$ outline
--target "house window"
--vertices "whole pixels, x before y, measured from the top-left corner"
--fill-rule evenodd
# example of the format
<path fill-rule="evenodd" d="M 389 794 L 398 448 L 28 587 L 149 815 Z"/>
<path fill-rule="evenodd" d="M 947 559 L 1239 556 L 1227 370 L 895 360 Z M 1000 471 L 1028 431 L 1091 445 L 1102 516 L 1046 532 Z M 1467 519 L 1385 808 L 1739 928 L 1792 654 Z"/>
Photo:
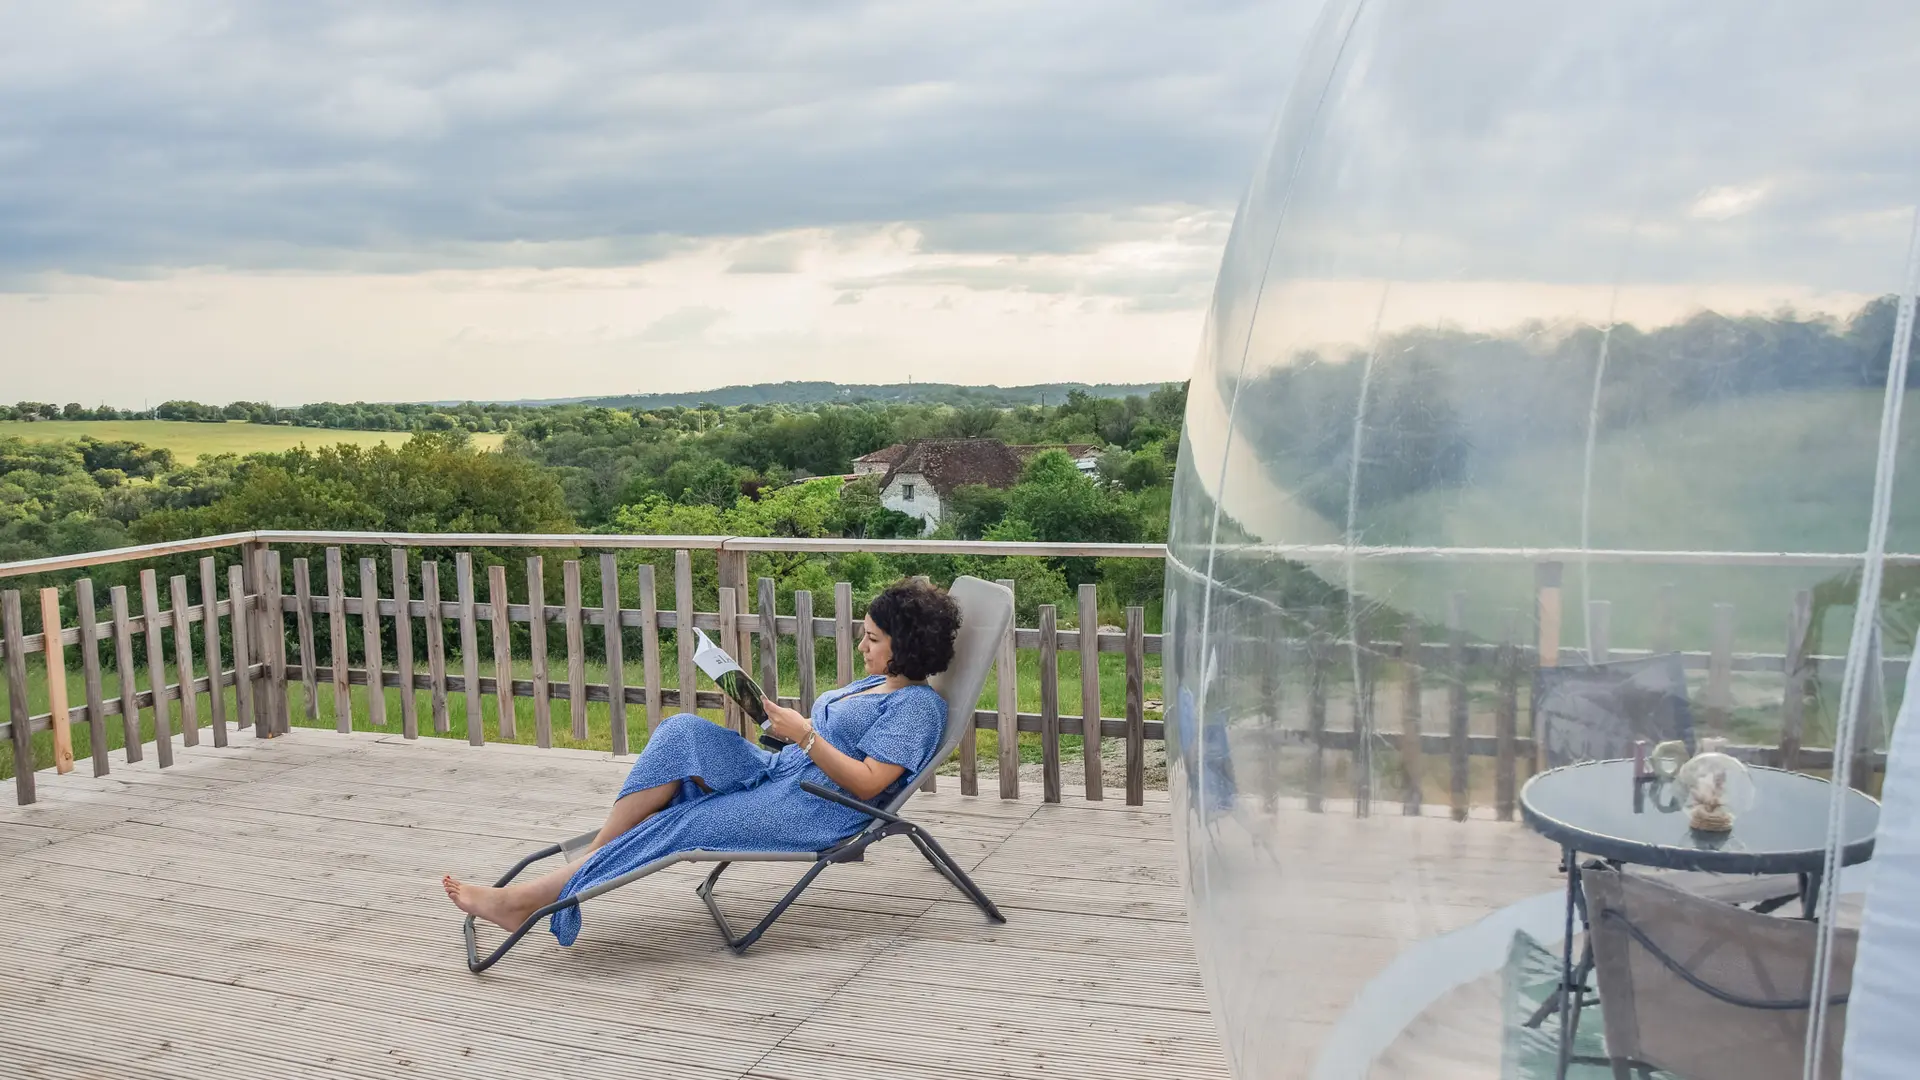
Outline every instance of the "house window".
<path fill-rule="evenodd" d="M 915 485 L 911 484 L 903 484 L 903 501 L 913 501 L 915 497 Z"/>

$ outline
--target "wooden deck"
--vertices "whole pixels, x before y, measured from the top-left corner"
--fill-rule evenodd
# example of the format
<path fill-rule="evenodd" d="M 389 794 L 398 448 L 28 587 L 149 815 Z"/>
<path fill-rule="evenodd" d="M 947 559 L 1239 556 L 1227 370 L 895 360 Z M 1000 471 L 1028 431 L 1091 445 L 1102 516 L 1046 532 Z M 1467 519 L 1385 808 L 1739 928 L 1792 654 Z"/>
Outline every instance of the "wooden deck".
<path fill-rule="evenodd" d="M 1010 916 L 1007 926 L 991 926 L 900 840 L 876 847 L 865 865 L 833 868 L 746 958 L 728 954 L 692 890 L 701 870 L 680 866 L 588 905 L 581 941 L 563 950 L 542 932 L 482 977 L 465 971 L 455 914 L 437 886 L 442 871 L 488 879 L 530 849 L 594 826 L 627 766 L 605 754 L 296 730 L 288 736 L 181 754 L 172 769 L 116 763 L 109 779 L 71 774 L 41 785 L 39 803 L 0 811 L 0 1076 L 65 1077 L 779 1077 L 1225 1078 L 1226 1063 L 1195 965 L 1162 792 L 1144 806 L 964 797 L 947 787 L 912 806 Z M 744 920 L 785 889 L 796 867 L 748 864 L 728 873 L 725 905 Z"/>

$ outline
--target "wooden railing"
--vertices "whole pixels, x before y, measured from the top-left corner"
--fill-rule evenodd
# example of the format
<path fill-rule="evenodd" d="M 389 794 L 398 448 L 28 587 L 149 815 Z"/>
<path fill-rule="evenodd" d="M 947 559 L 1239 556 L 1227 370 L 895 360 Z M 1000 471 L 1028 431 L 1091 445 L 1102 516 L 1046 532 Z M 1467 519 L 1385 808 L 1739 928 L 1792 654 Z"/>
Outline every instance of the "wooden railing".
<path fill-rule="evenodd" d="M 674 632 L 668 657 L 663 633 L 696 626 L 717 640 L 788 704 L 811 709 L 828 641 L 836 686 L 853 678 L 857 634 L 851 585 L 838 582 L 819 616 L 810 590 L 786 595 L 791 614 L 779 614 L 773 577 L 747 580 L 750 554 L 851 551 L 1158 558 L 1159 546 L 813 541 L 725 537 L 258 532 L 0 565 L 0 578 L 46 575 L 202 553 L 196 575 L 140 571 L 138 613 L 125 586 L 113 587 L 113 618 L 98 620 L 91 578 L 43 587 L 33 599 L 42 631 L 27 635 L 20 591 L 0 592 L 9 705 L 1 731 L 12 746 L 17 799 L 35 800 L 33 736 L 50 732 L 56 770 L 72 768 L 74 713 L 84 724 L 95 776 L 109 773 L 108 746 L 119 740 L 126 761 L 139 761 L 150 742 L 162 768 L 171 764 L 174 732 L 190 747 L 203 733 L 195 697 L 209 701 L 208 735 L 225 746 L 231 724 L 265 738 L 288 731 L 297 711 L 309 723 L 396 729 L 406 738 L 459 732 L 473 745 L 492 738 L 522 740 L 519 700 L 531 703 L 532 743 L 589 742 L 588 704 L 605 704 L 607 748 L 624 755 L 637 745 L 635 723 L 650 732 L 670 710 L 717 709 L 745 734 L 758 735 L 716 690 L 697 690 L 691 638 Z M 1161 648 L 1140 607 L 1127 608 L 1121 631 L 1098 631 L 1096 589 L 1088 584 L 1077 592 L 1077 627 L 1063 630 L 1052 604 L 1039 607 L 1040 629 L 1011 629 L 997 660 L 994 706 L 973 713 L 975 728 L 995 734 L 999 795 L 1019 797 L 1021 734 L 1038 735 L 1043 799 L 1060 800 L 1063 741 L 1081 740 L 1086 796 L 1104 797 L 1103 741 L 1124 740 L 1124 794 L 1133 805 L 1144 801 L 1146 743 L 1164 740 L 1163 724 L 1147 718 L 1147 659 Z M 1122 716 L 1105 716 L 1099 677 L 1081 679 L 1079 713 L 1061 711 L 1059 653 L 1097 673 L 1099 653 L 1124 654 Z M 491 553 L 513 548 L 602 549 L 594 560 L 561 559 L 556 598 L 545 553 L 527 556 L 524 568 L 477 564 L 472 551 L 414 561 L 415 549 L 473 548 Z M 661 607 L 657 567 L 646 561 L 623 573 L 616 553 L 637 550 L 672 554 L 671 606 Z M 695 610 L 694 557 L 710 551 L 716 562 L 715 610 Z M 1019 710 L 1019 652 L 1038 653 L 1039 710 Z M 956 768 L 963 793 L 979 790 L 978 741 L 962 741 Z M 28 658 L 38 654 L 45 673 L 48 709 L 30 713 Z M 76 646 L 86 699 L 67 702 L 68 646 Z M 390 548 L 389 558 L 348 560 L 347 549 Z M 135 690 L 106 695 L 103 668 Z M 131 643 L 145 643 L 144 681 Z M 281 554 L 318 545 L 317 558 Z M 237 709 L 229 718 L 224 697 L 232 689 Z M 74 618 L 62 620 L 62 600 L 70 600 Z M 584 592 L 589 575 L 598 581 L 597 596 Z M 589 681 L 590 663 L 605 673 Z"/>
<path fill-rule="evenodd" d="M 184 746 L 227 743 L 231 728 L 270 738 L 301 722 L 435 735 L 600 745 L 624 755 L 670 711 L 726 708 L 717 691 L 698 691 L 685 626 L 705 629 L 790 704 L 810 708 L 831 647 L 835 684 L 853 677 L 855 628 L 852 587 L 777 595 L 772 577 L 749 580 L 750 557 L 850 553 L 1165 559 L 1161 546 L 672 536 L 432 534 L 262 531 L 0 565 L 0 579 L 56 580 L 31 594 L 0 590 L 0 664 L 9 688 L 5 723 L 18 801 L 35 800 L 35 735 L 48 735 L 56 770 L 73 768 L 74 725 L 82 725 L 95 775 L 109 773 L 108 747 L 118 741 L 126 761 L 140 761 L 149 742 L 161 767 L 171 764 L 175 730 Z M 1397 640 L 1354 640 L 1344 617 L 1268 606 L 1270 622 L 1222 642 L 1267 719 L 1254 725 L 1263 764 L 1240 784 L 1270 800 L 1280 790 L 1304 792 L 1309 809 L 1400 801 L 1410 813 L 1436 802 L 1461 819 L 1477 804 L 1510 819 L 1518 783 L 1539 764 L 1526 704 L 1534 668 L 1562 663 L 1563 562 L 1851 568 L 1857 555 L 1360 549 L 1372 561 L 1523 561 L 1535 565 L 1534 611 L 1507 615 L 1505 636 L 1469 636 L 1461 616 L 1465 594 L 1452 596 L 1444 626 L 1408 622 Z M 1149 745 L 1167 738 L 1151 692 L 1162 643 L 1139 606 L 1125 609 L 1121 630 L 1098 630 L 1098 596 L 1090 584 L 1077 593 L 1069 629 L 1051 604 L 1037 608 L 1034 627 L 1011 629 L 996 661 L 996 688 L 972 719 L 994 755 L 982 763 L 977 739 L 963 739 L 955 767 L 962 792 L 976 795 L 982 772 L 994 773 L 1001 798 L 1020 796 L 1022 745 L 1036 742 L 1042 799 L 1061 799 L 1064 765 L 1078 739 L 1085 797 L 1105 797 L 1104 742 L 1119 740 L 1125 800 L 1143 801 Z M 1837 676 L 1842 658 L 1811 653 L 1808 592 L 1788 596 L 1787 636 L 1781 653 L 1735 651 L 1731 605 L 1715 604 L 1710 648 L 1681 652 L 1683 665 L 1706 676 L 1698 697 L 1709 726 L 1730 713 L 1735 673 L 1772 673 L 1783 681 L 1778 741 L 1732 748 L 1748 760 L 1816 770 L 1831 766 L 1831 751 L 1803 744 L 1808 683 Z M 1599 661 L 1674 651 L 1671 610 L 1662 610 L 1647 649 L 1609 645 L 1610 605 L 1596 600 L 1585 610 L 1587 649 L 1575 659 Z M 1061 653 L 1077 654 L 1079 671 L 1097 670 L 1099 653 L 1122 654 L 1119 700 L 1081 677 L 1078 702 L 1062 703 Z M 151 565 L 107 592 L 107 619 L 86 569 L 159 562 L 184 571 L 163 577 Z M 1268 547 L 1260 557 L 1312 563 L 1356 554 L 1344 548 Z M 695 562 L 713 571 L 712 610 L 696 610 Z M 1868 778 L 1884 761 L 1871 732 L 1854 764 Z M 1020 672 L 1032 671 L 1038 708 L 1020 709 Z M 28 708 L 33 674 L 45 676 L 45 712 Z M 1282 777 L 1281 759 L 1298 752 L 1301 775 Z M 515 547 L 536 552 L 509 566 L 500 554 Z M 84 691 L 68 701 L 68 672 L 78 672 Z M 606 706 L 604 726 L 589 724 L 589 704 Z M 1493 702 L 1475 722 L 1472 691 Z M 1430 687 L 1445 688 L 1442 709 L 1425 700 Z M 1398 773 L 1398 794 L 1383 789 L 1385 771 Z M 1491 766 L 1490 791 L 1475 785 Z"/>

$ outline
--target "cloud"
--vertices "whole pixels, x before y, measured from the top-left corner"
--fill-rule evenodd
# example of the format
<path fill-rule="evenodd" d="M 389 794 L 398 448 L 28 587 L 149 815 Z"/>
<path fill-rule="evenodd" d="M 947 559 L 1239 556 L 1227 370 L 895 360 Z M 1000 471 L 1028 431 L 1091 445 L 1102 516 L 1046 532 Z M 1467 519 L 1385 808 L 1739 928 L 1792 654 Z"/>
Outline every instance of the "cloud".
<path fill-rule="evenodd" d="M 801 260 L 805 250 L 804 244 L 789 235 L 743 244 L 726 271 L 733 274 L 756 274 L 760 273 L 783 274 L 796 273 L 801 267 Z"/>
<path fill-rule="evenodd" d="M 503 0 L 285 5 L 199 0 L 139 6 L 79 0 L 12 11 L 0 47 L 0 272 L 67 271 L 122 275 L 139 266 L 375 269 L 505 264 L 521 252 L 563 251 L 598 264 L 658 255 L 664 238 L 752 237 L 806 228 L 923 221 L 933 243 L 986 243 L 997 226 L 1022 221 L 1018 251 L 1097 243 L 1098 215 L 1158 204 L 1230 205 L 1284 87 L 1313 5 L 1309 0 L 1070 0 L 1049 4 L 829 0 L 807 5 L 633 5 L 607 0 L 536 9 Z M 790 261 L 767 252 L 739 256 L 739 272 L 789 272 Z"/>
<path fill-rule="evenodd" d="M 1769 186 L 1763 183 L 1749 186 L 1721 185 L 1704 190 L 1687 210 L 1690 217 L 1708 220 L 1724 221 L 1752 211 L 1766 195 Z"/>
<path fill-rule="evenodd" d="M 647 326 L 639 335 L 639 340 L 651 343 L 679 344 L 703 337 L 709 329 L 726 319 L 728 312 L 721 309 L 697 306 L 680 308 L 659 318 Z"/>

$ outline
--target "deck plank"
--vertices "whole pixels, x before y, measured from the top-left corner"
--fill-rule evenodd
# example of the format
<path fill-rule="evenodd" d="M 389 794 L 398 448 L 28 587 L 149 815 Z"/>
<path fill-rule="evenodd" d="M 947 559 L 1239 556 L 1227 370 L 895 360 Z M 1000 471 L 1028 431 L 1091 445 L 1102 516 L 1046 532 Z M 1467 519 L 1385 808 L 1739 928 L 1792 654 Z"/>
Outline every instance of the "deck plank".
<path fill-rule="evenodd" d="M 878 845 L 865 863 L 832 868 L 746 958 L 727 953 L 692 891 L 705 868 L 678 866 L 589 905 L 580 942 L 565 950 L 538 933 L 493 971 L 476 978 L 461 963 L 457 918 L 437 889 L 441 871 L 486 878 L 531 848 L 596 825 L 632 761 L 602 753 L 298 730 L 283 738 L 177 754 L 172 770 L 135 762 L 104 778 L 40 776 L 41 803 L 0 809 L 0 902 L 38 917 L 0 924 L 0 953 L 12 959 L 1 989 L 0 1076 L 607 1077 L 1111 1076 L 1219 1080 L 1227 1071 L 1195 963 L 1173 861 L 1164 795 L 1126 812 L 932 793 L 916 798 L 914 812 L 997 899 L 1013 921 L 996 927 L 963 901 L 903 842 Z M 746 864 L 730 871 L 719 892 L 731 916 L 748 919 L 780 896 L 800 870 L 792 864 Z M 62 1034 L 82 1015 L 98 1035 L 81 1045 Z"/>

